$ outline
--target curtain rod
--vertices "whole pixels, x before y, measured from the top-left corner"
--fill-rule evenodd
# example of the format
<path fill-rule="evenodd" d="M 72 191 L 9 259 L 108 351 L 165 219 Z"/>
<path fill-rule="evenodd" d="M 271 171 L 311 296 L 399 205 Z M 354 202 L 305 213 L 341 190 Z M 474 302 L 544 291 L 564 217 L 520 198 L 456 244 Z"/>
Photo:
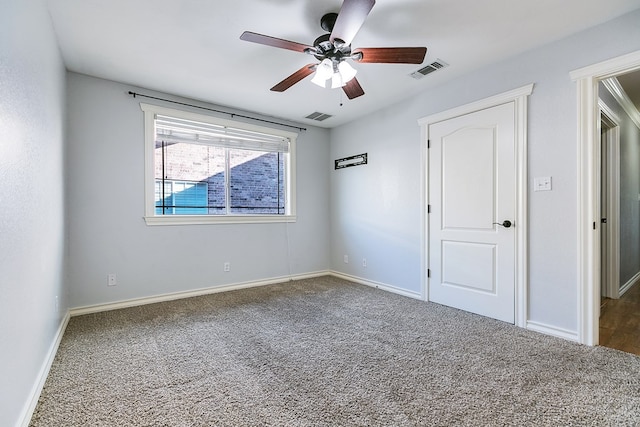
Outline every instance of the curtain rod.
<path fill-rule="evenodd" d="M 277 125 L 296 129 L 306 132 L 307 128 L 300 127 L 259 118 L 218 110 L 210 108 L 187 103 L 180 102 L 158 97 L 150 96 L 130 91 L 127 93 L 135 98 L 138 96 L 146 98 L 158 100 L 172 103 L 187 106 L 206 110 L 218 113 L 227 114 L 232 117 L 239 117 L 253 120 Z"/>

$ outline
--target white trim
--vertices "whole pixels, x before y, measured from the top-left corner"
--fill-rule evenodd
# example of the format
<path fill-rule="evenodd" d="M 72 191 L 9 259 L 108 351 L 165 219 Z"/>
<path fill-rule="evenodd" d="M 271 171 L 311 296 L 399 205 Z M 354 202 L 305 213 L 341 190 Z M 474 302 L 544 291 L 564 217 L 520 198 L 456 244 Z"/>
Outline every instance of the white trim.
<path fill-rule="evenodd" d="M 212 224 L 269 223 L 285 223 L 297 221 L 297 216 L 292 215 L 220 215 L 167 215 L 163 216 L 145 216 L 143 218 L 148 226 L 187 225 Z"/>
<path fill-rule="evenodd" d="M 515 229 L 516 235 L 515 252 L 515 283 L 514 322 L 516 326 L 526 327 L 528 300 L 528 185 L 527 111 L 528 98 L 533 92 L 534 84 L 530 84 L 525 86 L 484 99 L 425 117 L 418 120 L 421 129 L 422 145 L 426 146 L 428 142 L 428 126 L 438 122 L 504 104 L 510 102 L 514 102 L 515 116 L 515 154 L 516 172 L 516 213 L 514 221 L 518 225 Z M 423 201 L 422 206 L 421 263 L 421 278 L 423 299 L 428 301 L 428 286 L 429 280 L 426 276 L 425 272 L 429 265 L 428 254 L 428 216 L 425 212 L 427 207 Z M 428 150 L 423 147 L 421 163 L 423 184 L 421 197 L 429 200 L 427 180 L 428 180 Z"/>
<path fill-rule="evenodd" d="M 42 364 L 30 393 L 30 397 L 25 404 L 19 419 L 18 425 L 25 427 L 28 427 L 36 407 L 57 352 L 59 346 L 70 318 L 70 313 L 67 311 L 60 324 L 49 349 L 46 357 Z"/>
<path fill-rule="evenodd" d="M 577 234 L 578 269 L 577 274 L 577 300 L 578 330 L 579 342 L 588 345 L 596 345 L 598 341 L 598 318 L 596 317 L 599 312 L 599 288 L 600 262 L 595 258 L 600 256 L 600 243 L 594 230 L 599 209 L 595 204 L 598 199 L 597 186 L 595 180 L 596 169 L 594 163 L 597 131 L 596 127 L 599 120 L 597 108 L 597 79 L 589 78 L 578 81 L 577 99 L 578 107 L 578 126 L 577 139 L 578 145 L 577 184 L 578 218 L 576 222 Z"/>
<path fill-rule="evenodd" d="M 607 60 L 572 71 L 569 73 L 571 80 L 575 81 L 594 78 L 599 79 L 604 79 L 628 72 L 640 67 L 640 51 L 636 51 L 631 53 Z"/>
<path fill-rule="evenodd" d="M 517 99 L 531 95 L 533 91 L 534 83 L 484 99 L 430 115 L 419 119 L 417 124 L 424 126 L 453 118 L 489 108 L 513 101 Z"/>
<path fill-rule="evenodd" d="M 430 241 L 429 228 L 429 218 L 427 213 L 429 201 L 429 186 L 427 185 L 429 174 L 429 155 L 427 146 L 428 144 L 428 125 L 420 125 L 421 156 L 420 163 L 421 170 L 420 189 L 420 213 L 421 217 L 420 230 L 420 236 L 424 236 L 425 242 L 421 242 L 420 249 L 420 272 L 421 294 L 421 299 L 428 302 L 428 282 L 427 271 L 429 264 L 429 249 L 428 244 L 424 243 Z"/>
<path fill-rule="evenodd" d="M 603 84 L 616 101 L 624 110 L 629 116 L 635 125 L 640 129 L 640 113 L 620 84 L 616 77 L 612 77 L 602 81 Z M 619 122 L 619 118 L 615 121 Z"/>
<path fill-rule="evenodd" d="M 181 299 L 248 288 L 263 286 L 291 281 L 318 277 L 330 274 L 330 271 L 320 271 L 311 273 L 277 277 L 254 281 L 243 282 L 206 288 L 162 294 L 146 297 L 136 298 L 109 303 L 78 307 L 70 309 L 70 313 L 71 317 L 88 314 L 144 305 Z"/>
<path fill-rule="evenodd" d="M 533 83 L 527 92 L 523 92 L 515 99 L 516 151 L 516 219 L 518 226 L 515 227 L 516 240 L 515 303 L 515 326 L 525 327 L 528 316 L 528 279 L 529 275 L 528 266 L 528 187 L 528 141 L 527 137 L 528 131 L 528 97 L 533 91 Z"/>
<path fill-rule="evenodd" d="M 528 321 L 526 327 L 529 330 L 540 333 L 576 342 L 578 342 L 578 335 L 575 331 L 571 331 L 563 328 L 560 328 L 533 321 Z"/>
<path fill-rule="evenodd" d="M 599 224 L 597 202 L 599 200 L 596 164 L 599 148 L 597 143 L 597 125 L 599 121 L 598 100 L 598 81 L 620 74 L 640 69 L 640 51 L 635 52 L 572 71 L 569 76 L 577 83 L 577 100 L 578 118 L 577 122 L 578 180 L 577 186 L 578 216 L 576 223 L 578 236 L 577 243 L 578 264 L 577 269 L 577 316 L 579 342 L 589 345 L 598 345 L 599 323 L 600 240 L 598 226 L 594 232 L 592 223 Z"/>
<path fill-rule="evenodd" d="M 399 288 L 395 286 L 362 278 L 339 272 L 331 270 L 329 274 L 338 278 L 383 290 L 389 292 L 397 294 L 415 299 L 422 300 L 422 294 L 419 292 L 414 292 Z"/>
<path fill-rule="evenodd" d="M 628 281 L 623 285 L 620 287 L 619 296 L 621 296 L 637 283 L 640 281 L 640 272 L 638 272 Z"/>
<path fill-rule="evenodd" d="M 420 293 L 408 291 L 388 284 L 373 281 L 350 275 L 331 270 L 325 270 L 311 273 L 277 277 L 261 280 L 244 282 L 207 288 L 163 294 L 148 297 L 136 298 L 109 303 L 92 305 L 73 308 L 68 311 L 71 317 L 144 305 L 206 295 L 223 292 L 282 283 L 295 280 L 300 280 L 319 277 L 329 275 L 346 280 L 416 299 L 422 299 Z"/>
<path fill-rule="evenodd" d="M 619 118 L 606 104 L 603 100 L 599 99 L 598 106 L 600 113 L 600 119 L 597 123 L 598 128 L 597 135 L 602 135 L 601 128 L 602 121 L 606 122 L 609 129 L 606 134 L 607 142 L 607 179 L 608 187 L 607 192 L 608 198 L 606 202 L 607 210 L 607 242 L 600 242 L 607 254 L 607 285 L 603 292 L 607 297 L 616 299 L 620 296 L 619 283 L 619 255 L 620 225 L 620 200 L 619 196 L 620 184 L 620 155 Z"/>
<path fill-rule="evenodd" d="M 601 113 L 604 113 L 609 120 L 617 126 L 620 122 L 620 118 L 619 117 L 602 99 L 598 99 L 598 105 L 601 111 Z"/>

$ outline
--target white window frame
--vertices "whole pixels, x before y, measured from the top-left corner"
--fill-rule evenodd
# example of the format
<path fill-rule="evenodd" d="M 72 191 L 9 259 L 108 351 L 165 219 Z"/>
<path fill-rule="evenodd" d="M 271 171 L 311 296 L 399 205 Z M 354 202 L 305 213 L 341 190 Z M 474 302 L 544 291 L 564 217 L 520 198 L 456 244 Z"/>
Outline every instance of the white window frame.
<path fill-rule="evenodd" d="M 181 225 L 247 223 L 271 223 L 296 222 L 296 145 L 297 133 L 231 120 L 143 103 L 139 103 L 144 115 L 145 163 L 145 214 L 144 219 L 147 225 Z M 285 173 L 285 187 L 286 213 L 278 215 L 229 214 L 225 215 L 156 215 L 155 196 L 155 141 L 156 137 L 155 122 L 156 115 L 168 116 L 212 124 L 277 135 L 289 139 L 289 150 L 288 173 Z"/>

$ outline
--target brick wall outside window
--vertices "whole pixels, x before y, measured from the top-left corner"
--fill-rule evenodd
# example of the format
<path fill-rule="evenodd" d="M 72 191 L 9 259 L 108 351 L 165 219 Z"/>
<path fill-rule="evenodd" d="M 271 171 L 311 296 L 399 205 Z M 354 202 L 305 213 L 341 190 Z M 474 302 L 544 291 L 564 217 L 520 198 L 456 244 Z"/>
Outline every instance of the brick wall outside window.
<path fill-rule="evenodd" d="M 284 213 L 284 163 L 282 154 L 280 158 L 280 173 L 278 177 L 278 153 L 263 152 L 247 150 L 229 149 L 230 181 L 230 214 L 273 214 Z M 164 179 L 179 181 L 206 182 L 208 186 L 208 194 L 209 214 L 225 214 L 225 148 L 212 146 L 186 143 L 166 143 L 164 155 Z M 162 150 L 162 143 L 156 143 L 155 156 L 155 180 L 163 180 Z M 278 211 L 278 201 L 280 206 Z"/>

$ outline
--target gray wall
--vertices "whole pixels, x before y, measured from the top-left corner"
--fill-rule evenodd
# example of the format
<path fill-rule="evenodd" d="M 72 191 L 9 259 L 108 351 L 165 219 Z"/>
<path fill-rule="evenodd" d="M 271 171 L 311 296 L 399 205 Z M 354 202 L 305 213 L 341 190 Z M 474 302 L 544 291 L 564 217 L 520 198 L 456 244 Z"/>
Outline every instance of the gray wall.
<path fill-rule="evenodd" d="M 369 165 L 331 172 L 332 269 L 413 292 L 420 292 L 421 242 L 421 163 L 419 118 L 533 83 L 535 87 L 529 102 L 529 201 L 529 261 L 528 320 L 570 332 L 577 332 L 577 179 L 577 119 L 576 84 L 569 79 L 569 71 L 640 49 L 640 10 L 544 47 L 523 54 L 417 95 L 411 99 L 385 108 L 365 118 L 331 130 L 331 159 L 369 152 Z M 532 192 L 533 177 L 553 176 L 553 192 Z M 344 253 L 357 262 L 343 263 Z M 360 261 L 367 257 L 368 266 L 364 269 Z"/>
<path fill-rule="evenodd" d="M 0 4 L 0 183 L 0 274 L 0 340 L 2 348 L 0 355 L 0 425 L 11 426 L 19 422 L 50 348 L 67 307 L 63 277 L 64 253 L 64 191 L 63 178 L 65 71 L 56 43 L 48 12 L 41 0 L 3 0 Z M 56 296 L 60 302 L 56 309 Z"/>
<path fill-rule="evenodd" d="M 163 97 L 167 95 L 74 73 L 68 73 L 68 164 L 69 274 L 71 306 L 77 307 L 169 293 L 286 276 L 289 272 L 287 241 L 290 240 L 291 274 L 301 274 L 327 270 L 329 266 L 329 150 L 327 130 L 311 127 L 299 134 L 297 141 L 297 222 L 289 224 L 230 224 L 175 226 L 147 226 L 144 221 L 144 155 L 143 116 L 139 102 L 159 103 L 128 96 L 127 91 L 132 90 Z M 107 287 L 108 273 L 117 273 L 118 286 Z M 223 264 L 228 260 L 231 264 L 231 272 L 223 272 Z"/>
<path fill-rule="evenodd" d="M 620 119 L 619 129 L 620 135 L 620 167 L 619 171 L 620 183 L 620 239 L 619 243 L 620 265 L 620 287 L 624 286 L 627 282 L 640 272 L 640 203 L 638 198 L 640 194 L 640 130 L 604 86 L 599 84 L 599 96 L 605 103 Z"/>

